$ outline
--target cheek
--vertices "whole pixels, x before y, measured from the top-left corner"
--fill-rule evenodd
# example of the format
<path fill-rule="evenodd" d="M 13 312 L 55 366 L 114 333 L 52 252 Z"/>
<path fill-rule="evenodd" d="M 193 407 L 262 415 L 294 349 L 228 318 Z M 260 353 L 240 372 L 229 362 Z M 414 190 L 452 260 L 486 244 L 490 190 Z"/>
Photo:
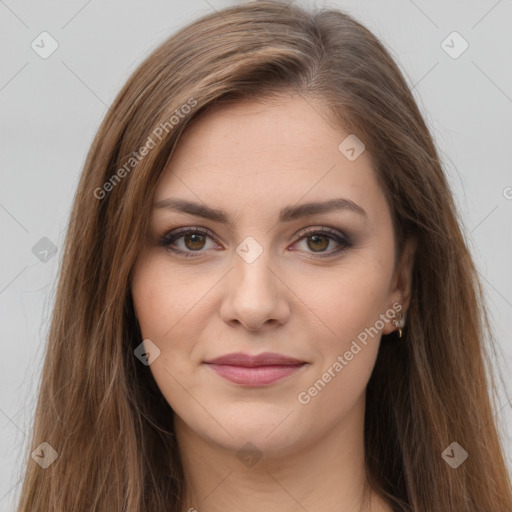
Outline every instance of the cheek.
<path fill-rule="evenodd" d="M 332 338 L 345 339 L 356 335 L 361 331 L 374 325 L 381 314 L 388 310 L 390 271 L 389 265 L 384 265 L 379 261 L 365 257 L 347 261 L 345 265 L 341 266 L 323 277 L 316 277 L 313 284 L 305 277 L 301 288 L 312 290 L 304 298 L 305 303 L 315 312 L 325 325 Z"/>
<path fill-rule="evenodd" d="M 188 395 L 183 395 L 184 388 L 191 392 L 201 386 L 201 380 L 196 377 L 205 350 L 198 341 L 204 338 L 212 313 L 211 295 L 208 295 L 220 278 L 215 274 L 199 273 L 196 268 L 179 268 L 171 265 L 165 253 L 156 251 L 148 253 L 136 263 L 133 274 L 131 291 L 137 317 L 143 339 L 150 339 L 160 350 L 159 356 L 150 364 L 150 369 L 159 388 L 172 408 L 181 405 L 186 407 Z"/>
<path fill-rule="evenodd" d="M 389 285 L 392 268 L 392 254 L 387 258 L 379 257 L 379 251 L 365 250 L 346 259 L 343 265 L 316 282 L 317 289 L 323 292 L 318 294 L 311 293 L 307 302 L 310 309 L 316 312 L 322 323 L 322 328 L 315 333 L 314 339 L 320 362 L 316 375 L 321 381 L 317 387 L 321 388 L 324 382 L 329 389 L 323 398 L 330 396 L 342 406 L 342 402 L 348 407 L 363 391 L 371 375 L 378 352 L 382 329 L 385 324 L 381 318 L 388 308 Z"/>
<path fill-rule="evenodd" d="M 190 321 L 193 315 L 186 315 L 192 310 L 198 299 L 191 291 L 196 289 L 182 272 L 170 270 L 168 262 L 162 255 L 149 252 L 139 259 L 134 268 L 131 290 L 135 311 L 143 339 L 149 339 L 160 349 L 160 354 L 149 367 L 158 387 L 170 405 L 174 407 L 183 400 L 181 382 L 187 382 L 187 389 L 193 390 L 193 380 L 190 384 L 187 380 L 193 370 L 193 363 L 190 353 L 192 347 L 189 341 L 197 335 L 197 324 Z"/>
<path fill-rule="evenodd" d="M 169 326 L 170 318 L 170 313 L 173 309 L 171 304 L 167 304 L 171 296 L 165 293 L 166 283 L 160 270 L 160 266 L 155 258 L 149 255 L 140 259 L 135 266 L 131 288 L 133 301 L 137 317 L 143 338 L 148 338 L 157 341 L 160 337 L 163 329 L 165 325 Z"/>
<path fill-rule="evenodd" d="M 189 320 L 191 311 L 200 307 L 200 300 L 212 285 L 207 277 L 201 278 L 195 277 L 186 269 L 178 269 L 172 268 L 164 254 L 154 252 L 146 255 L 138 261 L 135 267 L 132 282 L 132 296 L 136 313 L 143 337 L 153 339 L 157 342 L 163 342 Z"/>
<path fill-rule="evenodd" d="M 378 352 L 382 328 L 380 317 L 387 310 L 387 282 L 381 267 L 365 264 L 360 267 L 355 265 L 339 271 L 335 279 L 331 277 L 329 285 L 324 287 L 325 293 L 316 296 L 308 305 L 313 311 L 317 311 L 323 325 L 320 331 L 315 329 L 311 333 L 318 359 L 316 370 L 300 390 L 302 394 L 297 397 L 302 405 L 306 401 L 316 417 L 322 417 L 326 423 L 333 422 L 348 414 L 364 393 L 374 367 Z"/>

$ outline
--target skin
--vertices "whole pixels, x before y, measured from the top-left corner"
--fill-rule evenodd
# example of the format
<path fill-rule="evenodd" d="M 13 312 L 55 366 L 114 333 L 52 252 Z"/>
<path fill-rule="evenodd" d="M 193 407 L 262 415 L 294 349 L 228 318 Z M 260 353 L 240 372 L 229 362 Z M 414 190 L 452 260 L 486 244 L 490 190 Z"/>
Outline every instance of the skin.
<path fill-rule="evenodd" d="M 302 507 L 308 511 L 391 511 L 390 505 L 372 491 L 368 506 L 360 508 L 365 478 L 363 432 L 366 387 L 376 360 L 381 335 L 397 330 L 390 320 L 307 404 L 299 403 L 298 394 L 308 390 L 348 349 L 360 333 L 371 326 L 397 301 L 405 314 L 409 303 L 413 247 L 408 244 L 395 272 L 395 241 L 389 205 L 376 179 L 367 150 L 351 162 L 337 148 L 348 134 L 326 122 L 327 113 L 312 100 L 291 94 L 271 103 L 260 100 L 227 105 L 211 111 L 185 132 L 157 185 L 153 204 L 171 197 L 189 200 L 225 211 L 233 220 L 233 229 L 213 220 L 164 208 L 154 208 L 146 243 L 135 265 L 131 290 L 142 334 L 159 348 L 160 354 L 149 367 L 163 395 L 175 412 L 175 427 L 185 472 L 186 502 L 183 511 L 216 512 L 229 510 L 294 512 Z M 235 384 L 214 373 L 203 361 L 234 352 L 257 354 L 268 351 L 288 355 L 309 363 L 299 371 L 270 385 L 252 388 Z M 286 206 L 339 198 L 348 198 L 366 211 L 366 218 L 348 209 L 277 223 L 279 210 Z M 181 237 L 170 246 L 194 254 L 190 257 L 177 255 L 158 243 L 164 234 L 182 227 L 197 227 L 209 230 L 213 236 Z M 321 229 L 323 225 L 350 236 L 353 245 L 334 255 L 340 244 L 334 239 L 303 237 L 304 228 Z M 250 235 L 260 246 L 263 252 L 249 264 L 235 250 Z M 249 441 L 261 457 L 254 465 L 244 464 L 236 454 Z"/>

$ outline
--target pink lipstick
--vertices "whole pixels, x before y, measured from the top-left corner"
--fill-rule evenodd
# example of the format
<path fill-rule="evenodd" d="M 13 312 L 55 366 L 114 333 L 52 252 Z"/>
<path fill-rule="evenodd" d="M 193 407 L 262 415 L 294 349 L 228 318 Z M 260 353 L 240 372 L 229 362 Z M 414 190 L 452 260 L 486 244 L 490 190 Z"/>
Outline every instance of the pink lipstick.
<path fill-rule="evenodd" d="M 241 353 L 234 353 L 225 355 L 205 362 L 209 367 L 222 377 L 235 383 L 244 386 L 255 387 L 269 385 L 290 375 L 296 372 L 308 364 L 298 359 L 280 354 L 268 352 L 254 356 Z"/>

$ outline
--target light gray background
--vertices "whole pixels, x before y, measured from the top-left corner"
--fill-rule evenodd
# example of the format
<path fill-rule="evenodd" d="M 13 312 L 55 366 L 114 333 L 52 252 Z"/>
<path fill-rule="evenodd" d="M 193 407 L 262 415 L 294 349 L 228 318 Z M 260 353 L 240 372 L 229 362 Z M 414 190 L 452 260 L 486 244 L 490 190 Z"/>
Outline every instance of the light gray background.
<path fill-rule="evenodd" d="M 2 334 L 0 365 L 0 511 L 11 511 L 19 488 L 19 468 L 32 417 L 63 240 L 73 195 L 90 143 L 110 103 L 133 70 L 153 48 L 179 28 L 199 16 L 235 3 L 227 0 L 147 1 L 132 0 L 47 2 L 0 0 L 0 119 L 1 161 L 0 214 L 2 245 L 0 268 L 0 299 Z M 503 351 L 502 367 L 507 371 L 505 385 L 500 390 L 500 405 L 496 413 L 504 437 L 509 465 L 512 453 L 512 407 L 511 342 L 512 292 L 511 262 L 512 236 L 512 135 L 511 0 L 445 1 L 396 0 L 384 1 L 332 1 L 314 3 L 342 8 L 362 22 L 384 41 L 405 73 L 436 140 L 465 225 L 468 240 L 483 279 L 496 334 Z M 60 46 L 48 59 L 42 59 L 30 46 L 43 30 L 49 32 Z M 453 60 L 440 45 L 451 32 L 458 31 L 470 46 L 459 58 Z M 57 255 L 44 264 L 32 252 L 33 245 L 46 236 L 59 248 Z"/>

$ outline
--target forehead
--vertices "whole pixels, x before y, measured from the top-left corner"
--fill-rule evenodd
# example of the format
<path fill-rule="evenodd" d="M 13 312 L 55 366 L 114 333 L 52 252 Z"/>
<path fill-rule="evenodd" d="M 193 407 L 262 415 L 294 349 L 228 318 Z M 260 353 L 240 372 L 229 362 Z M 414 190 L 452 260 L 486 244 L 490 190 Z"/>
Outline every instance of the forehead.
<path fill-rule="evenodd" d="M 366 151 L 351 162 L 338 148 L 350 134 L 332 125 L 325 110 L 318 102 L 298 96 L 284 96 L 278 101 L 251 100 L 217 107 L 206 113 L 183 134 L 159 181 L 154 200 L 158 202 L 172 195 L 206 202 L 210 205 L 226 208 L 230 205 L 238 209 L 263 208 L 267 211 L 277 209 L 283 204 L 321 200 L 342 196 L 368 206 L 367 212 L 373 204 L 377 209 L 384 206 L 385 199 L 376 179 L 370 157 Z"/>

